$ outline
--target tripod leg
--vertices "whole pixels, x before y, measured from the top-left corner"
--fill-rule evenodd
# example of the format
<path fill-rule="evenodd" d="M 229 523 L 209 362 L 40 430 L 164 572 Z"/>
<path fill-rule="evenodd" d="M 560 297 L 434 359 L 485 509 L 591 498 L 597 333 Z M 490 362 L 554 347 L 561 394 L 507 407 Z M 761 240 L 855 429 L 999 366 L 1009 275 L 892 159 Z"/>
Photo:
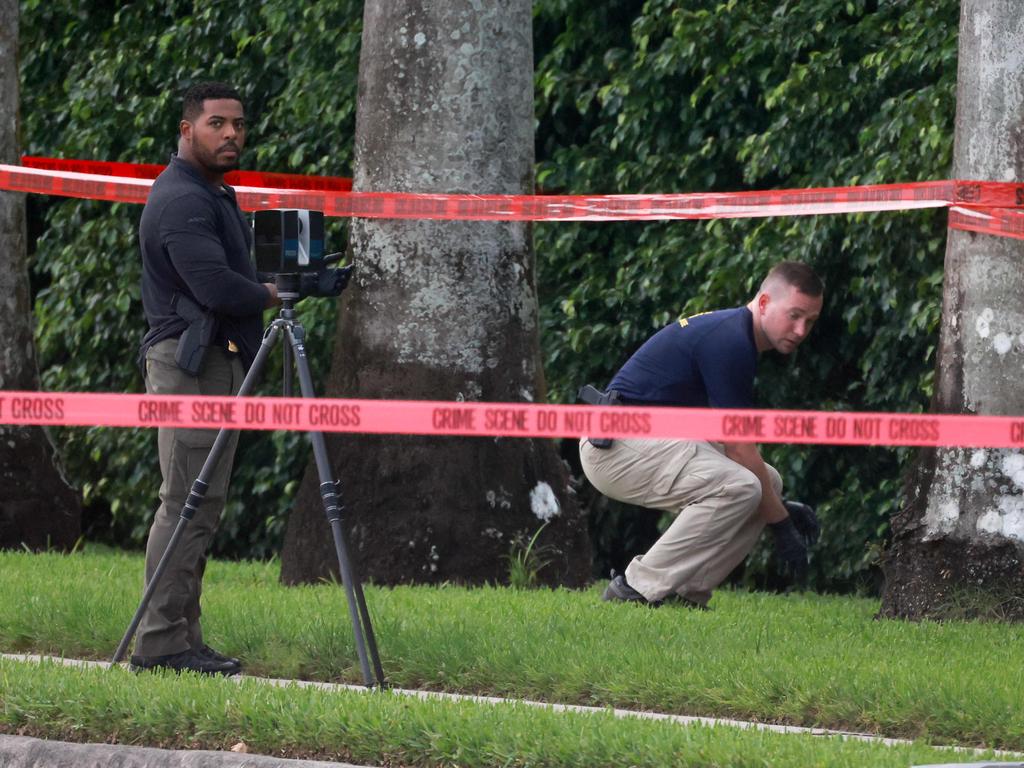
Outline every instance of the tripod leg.
<path fill-rule="evenodd" d="M 365 683 L 370 688 L 374 684 L 368 656 L 372 658 L 378 686 L 386 686 L 372 625 L 360 582 L 351 563 L 341 518 L 343 509 L 337 492 L 337 485 L 331 477 L 331 470 L 324 437 L 322 432 L 308 432 L 320 480 L 320 490 L 327 518 L 331 528 L 353 629 L 356 648 Z M 294 355 L 302 396 L 308 398 L 316 397 L 304 345 L 304 329 L 296 322 L 288 331 L 289 340 L 294 350 Z"/>
<path fill-rule="evenodd" d="M 220 430 L 182 508 L 178 522 L 159 562 L 146 586 L 142 599 L 112 659 L 113 665 L 120 662 L 137 630 L 154 593 L 187 526 L 199 508 L 206 494 L 209 479 L 213 474 L 229 440 L 232 430 L 224 429 Z M 281 331 L 273 324 L 265 335 L 259 351 L 238 392 L 239 397 L 246 396 L 251 392 L 259 378 L 270 351 L 279 338 Z"/>
<path fill-rule="evenodd" d="M 378 651 L 377 645 L 361 582 L 353 567 L 353 586 L 363 624 L 365 630 L 371 658 L 378 683 L 381 687 L 385 686 L 384 674 Z M 340 481 L 335 481 L 335 493 L 339 510 L 339 520 L 338 524 L 340 529 L 340 514 L 344 508 L 340 499 L 341 495 Z M 341 536 L 343 540 L 344 535 L 342 530 Z"/>

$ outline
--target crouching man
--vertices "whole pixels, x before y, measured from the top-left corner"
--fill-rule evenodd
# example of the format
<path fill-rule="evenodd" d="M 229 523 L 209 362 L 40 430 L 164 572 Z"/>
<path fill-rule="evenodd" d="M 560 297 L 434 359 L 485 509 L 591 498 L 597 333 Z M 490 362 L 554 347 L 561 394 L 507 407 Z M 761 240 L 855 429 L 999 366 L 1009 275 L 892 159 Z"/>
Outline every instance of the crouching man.
<path fill-rule="evenodd" d="M 714 590 L 753 548 L 766 524 L 773 531 L 776 553 L 790 573 L 801 578 L 808 568 L 806 542 L 817 538 L 818 522 L 809 506 L 783 501 L 780 473 L 765 463 L 756 444 L 681 440 L 619 439 L 608 441 L 582 439 L 579 447 L 586 477 L 602 493 L 621 502 L 672 512 L 676 519 L 648 552 L 633 559 L 622 576 L 614 573 L 603 599 L 655 604 L 673 596 L 697 607 L 705 607 Z M 784 260 L 768 273 L 755 297 L 745 306 L 700 314 L 674 322 L 651 336 L 616 374 L 609 386 L 609 394 L 623 405 L 753 409 L 753 386 L 759 354 L 773 349 L 785 355 L 793 352 L 808 336 L 823 307 L 823 282 L 808 265 Z"/>

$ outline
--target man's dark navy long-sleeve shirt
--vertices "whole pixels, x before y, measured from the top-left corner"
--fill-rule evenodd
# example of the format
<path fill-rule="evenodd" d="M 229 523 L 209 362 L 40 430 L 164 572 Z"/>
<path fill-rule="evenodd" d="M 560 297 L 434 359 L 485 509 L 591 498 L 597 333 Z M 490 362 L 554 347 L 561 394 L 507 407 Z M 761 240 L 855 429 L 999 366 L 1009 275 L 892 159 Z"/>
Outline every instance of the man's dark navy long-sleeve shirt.
<path fill-rule="evenodd" d="M 143 266 L 142 299 L 149 330 L 142 343 L 142 357 L 149 347 L 161 340 L 180 336 L 188 325 L 171 309 L 175 293 L 184 294 L 206 309 L 212 310 L 218 318 L 217 345 L 227 346 L 229 340 L 237 344 L 245 368 L 250 366 L 262 336 L 262 312 L 268 301 L 268 291 L 259 281 L 250 257 L 252 234 L 230 187 L 211 185 L 191 163 L 175 156 L 154 182 L 142 214 L 139 235 Z"/>
<path fill-rule="evenodd" d="M 617 391 L 626 404 L 727 408 L 753 408 L 754 380 L 758 358 L 751 311 L 745 307 L 703 313 L 671 323 L 650 337 L 633 355 L 614 377 L 608 388 Z"/>

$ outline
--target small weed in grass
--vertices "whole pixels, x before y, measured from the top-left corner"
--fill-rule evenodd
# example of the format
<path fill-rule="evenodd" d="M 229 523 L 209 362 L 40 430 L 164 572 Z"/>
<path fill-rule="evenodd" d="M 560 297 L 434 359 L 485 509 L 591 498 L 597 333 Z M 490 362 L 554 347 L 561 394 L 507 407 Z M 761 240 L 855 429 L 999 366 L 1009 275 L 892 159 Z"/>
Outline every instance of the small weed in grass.
<path fill-rule="evenodd" d="M 549 523 L 545 522 L 533 535 L 525 545 L 521 540 L 513 541 L 509 553 L 506 557 L 508 562 L 509 586 L 516 589 L 528 589 L 535 588 L 538 584 L 538 573 L 550 563 L 550 546 L 537 546 L 537 540 Z"/>

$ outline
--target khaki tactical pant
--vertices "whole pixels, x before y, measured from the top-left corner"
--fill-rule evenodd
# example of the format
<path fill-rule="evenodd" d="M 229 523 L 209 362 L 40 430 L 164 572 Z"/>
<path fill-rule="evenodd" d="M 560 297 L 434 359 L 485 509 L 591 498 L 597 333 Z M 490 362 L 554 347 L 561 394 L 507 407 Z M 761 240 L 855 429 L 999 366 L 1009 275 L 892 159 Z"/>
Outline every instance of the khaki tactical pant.
<path fill-rule="evenodd" d="M 139 656 L 164 656 L 204 645 L 200 623 L 200 597 L 207 549 L 216 530 L 223 507 L 238 437 L 234 432 L 211 478 L 205 498 L 192 520 L 187 524 L 139 626 L 135 652 Z M 159 428 L 158 433 L 159 459 L 163 481 L 160 490 L 160 503 L 150 530 L 146 553 L 146 584 L 154 572 L 178 523 L 183 505 L 213 445 L 218 430 Z M 243 379 L 243 369 L 238 356 L 221 349 L 208 348 L 203 371 L 196 378 L 183 372 L 174 361 L 177 339 L 169 339 L 157 343 L 148 350 L 146 358 L 146 387 L 149 394 L 225 396 L 237 394 Z"/>
<path fill-rule="evenodd" d="M 581 463 L 588 479 L 602 494 L 623 502 L 671 512 L 677 517 L 646 554 L 634 558 L 624 573 L 627 583 L 653 602 L 673 593 L 705 605 L 715 589 L 753 548 L 765 524 L 757 511 L 763 489 L 755 474 L 725 456 L 722 446 L 704 441 L 616 439 L 608 450 L 594 448 L 585 437 L 580 444 Z M 774 490 L 781 495 L 782 481 L 776 469 L 768 467 Z"/>

